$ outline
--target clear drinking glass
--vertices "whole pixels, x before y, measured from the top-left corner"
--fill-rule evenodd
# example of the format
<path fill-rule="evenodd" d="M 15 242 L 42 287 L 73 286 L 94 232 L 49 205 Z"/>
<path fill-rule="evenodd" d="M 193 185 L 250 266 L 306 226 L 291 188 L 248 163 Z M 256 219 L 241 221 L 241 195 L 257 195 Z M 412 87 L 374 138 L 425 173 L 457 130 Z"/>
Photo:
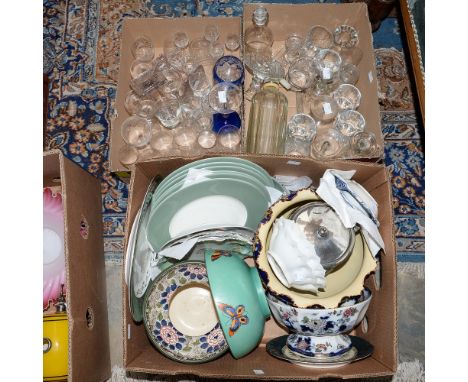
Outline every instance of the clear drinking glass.
<path fill-rule="evenodd" d="M 212 24 L 208 24 L 204 29 L 204 38 L 211 43 L 213 43 L 218 40 L 219 36 L 219 31 L 217 26 Z"/>
<path fill-rule="evenodd" d="M 213 60 L 217 60 L 224 56 L 224 45 L 218 42 L 215 42 L 210 46 L 209 51 L 210 55 Z"/>
<path fill-rule="evenodd" d="M 361 93 L 358 88 L 353 85 L 349 84 L 341 84 L 333 93 L 333 97 L 337 103 L 340 110 L 354 110 L 358 108 L 360 104 L 361 98 Z"/>
<path fill-rule="evenodd" d="M 129 167 L 137 162 L 138 158 L 138 151 L 135 147 L 128 145 L 123 145 L 119 150 L 118 156 L 119 158 L 120 163 L 126 167 Z"/>
<path fill-rule="evenodd" d="M 131 63 L 130 71 L 131 77 L 134 79 L 138 78 L 144 74 L 148 72 L 149 73 L 153 68 L 153 66 L 151 62 L 146 62 L 142 61 L 134 60 L 132 64 Z"/>
<path fill-rule="evenodd" d="M 308 58 L 300 58 L 291 64 L 288 71 L 288 81 L 290 85 L 294 88 L 298 90 L 304 90 L 314 85 L 317 79 L 318 74 L 313 61 Z"/>
<path fill-rule="evenodd" d="M 155 116 L 155 114 L 157 107 L 157 103 L 155 100 L 149 99 L 144 99 L 140 101 L 139 106 L 137 113 L 137 115 L 143 118 L 150 120 Z"/>
<path fill-rule="evenodd" d="M 240 39 L 238 35 L 236 34 L 229 34 L 228 36 L 227 34 L 225 45 L 227 50 L 231 52 L 233 52 L 239 49 L 240 43 Z"/>
<path fill-rule="evenodd" d="M 181 114 L 179 102 L 176 100 L 169 99 L 165 99 L 164 101 L 158 103 L 155 113 L 156 116 L 162 125 L 167 128 L 174 128 L 179 124 L 180 120 L 180 114 Z"/>
<path fill-rule="evenodd" d="M 353 110 L 345 110 L 338 113 L 335 123 L 335 129 L 343 135 L 349 137 L 359 132 L 364 131 L 366 123 L 364 118 L 362 114 L 357 111 Z"/>
<path fill-rule="evenodd" d="M 211 60 L 210 51 L 210 42 L 203 38 L 198 38 L 192 40 L 189 47 L 190 54 L 195 62 L 199 64 L 207 60 Z"/>
<path fill-rule="evenodd" d="M 137 112 L 139 108 L 139 104 L 141 100 L 139 96 L 132 90 L 130 90 L 127 94 L 124 102 L 124 106 L 129 115 L 135 115 Z"/>
<path fill-rule="evenodd" d="M 340 73 L 340 79 L 342 83 L 346 84 L 350 84 L 354 85 L 358 82 L 359 78 L 359 69 L 353 64 L 348 63 L 343 65 L 342 65 Z"/>
<path fill-rule="evenodd" d="M 197 139 L 199 146 L 205 149 L 208 149 L 214 147 L 216 143 L 217 139 L 217 134 L 210 128 L 203 128 L 199 133 Z"/>
<path fill-rule="evenodd" d="M 374 133 L 365 131 L 363 131 L 352 135 L 350 144 L 351 152 L 354 156 L 363 157 L 372 157 L 378 155 L 380 151 L 380 147 L 377 143 L 376 138 Z"/>
<path fill-rule="evenodd" d="M 325 27 L 320 25 L 316 25 L 311 28 L 308 32 L 306 39 L 307 43 L 308 43 L 309 49 L 313 49 L 317 50 L 322 49 L 328 49 L 332 47 L 334 42 L 332 33 Z"/>
<path fill-rule="evenodd" d="M 168 150 L 173 147 L 173 140 L 174 140 L 173 136 L 172 131 L 165 128 L 161 128 L 153 131 L 153 135 L 150 144 L 151 148 L 158 151 L 164 152 Z"/>
<path fill-rule="evenodd" d="M 242 62 L 239 58 L 232 56 L 223 56 L 215 63 L 213 71 L 213 78 L 216 83 L 223 82 L 229 82 L 238 85 L 242 84 L 244 79 L 244 68 Z"/>
<path fill-rule="evenodd" d="M 301 114 L 296 114 L 292 116 L 287 125 L 288 129 L 288 136 L 300 138 L 310 141 L 317 131 L 316 121 L 308 114 L 300 113 Z"/>
<path fill-rule="evenodd" d="M 342 49 L 347 49 L 354 48 L 357 44 L 359 39 L 357 30 L 353 27 L 349 25 L 341 25 L 336 27 L 333 33 L 335 45 Z"/>
<path fill-rule="evenodd" d="M 181 49 L 188 47 L 189 41 L 190 41 L 188 35 L 184 32 L 177 32 L 174 34 L 174 38 L 173 41 L 175 46 Z"/>
<path fill-rule="evenodd" d="M 304 44 L 304 38 L 297 33 L 292 33 L 285 39 L 285 58 L 287 62 L 291 63 L 298 59 L 301 55 L 302 48 Z"/>
<path fill-rule="evenodd" d="M 163 73 L 166 79 L 162 85 L 159 90 L 162 96 L 166 98 L 178 99 L 184 95 L 185 91 L 185 80 L 187 76 L 176 70 L 168 69 L 170 70 L 164 70 Z"/>
<path fill-rule="evenodd" d="M 326 95 L 321 95 L 312 99 L 311 104 L 310 110 L 313 116 L 317 119 L 324 122 L 329 122 L 333 120 L 338 114 L 339 108 L 336 102 L 333 97 Z"/>
<path fill-rule="evenodd" d="M 130 145 L 136 148 L 140 148 L 145 146 L 149 143 L 152 134 L 150 122 L 146 119 L 138 116 L 130 116 L 122 123 L 121 128 L 121 135 L 126 144 Z"/>
<path fill-rule="evenodd" d="M 219 113 L 228 114 L 234 111 L 238 111 L 242 102 L 242 93 L 241 89 L 237 86 L 233 84 L 225 82 L 216 84 L 212 87 L 209 93 L 209 103 L 212 109 Z"/>
<path fill-rule="evenodd" d="M 218 139 L 221 146 L 230 150 L 234 150 L 239 147 L 241 139 L 240 129 L 236 126 L 232 125 L 225 125 L 219 130 L 218 135 Z"/>
<path fill-rule="evenodd" d="M 325 81 L 333 81 L 337 77 L 339 77 L 339 73 L 341 66 L 341 57 L 336 51 L 329 49 L 323 49 L 317 54 L 316 61 L 316 65 L 319 72 L 320 77 Z"/>
<path fill-rule="evenodd" d="M 194 71 L 193 73 L 189 74 L 188 79 L 189 85 L 193 92 L 196 97 L 203 97 L 208 95 L 210 91 L 211 85 L 203 67 L 203 66 L 199 65 Z"/>
<path fill-rule="evenodd" d="M 148 62 L 152 60 L 154 56 L 154 47 L 150 38 L 146 36 L 141 36 L 132 43 L 131 50 L 134 58 L 138 61 L 144 62 Z"/>
<path fill-rule="evenodd" d="M 180 126 L 175 128 L 173 132 L 174 134 L 174 141 L 180 148 L 187 149 L 191 148 L 197 140 L 198 134 L 198 126 L 194 120 L 185 120 Z"/>
<path fill-rule="evenodd" d="M 324 160 L 338 158 L 346 146 L 347 144 L 347 138 L 343 136 L 335 129 L 332 128 L 319 131 L 312 139 L 311 150 L 310 152 L 312 157 L 318 160 Z"/>

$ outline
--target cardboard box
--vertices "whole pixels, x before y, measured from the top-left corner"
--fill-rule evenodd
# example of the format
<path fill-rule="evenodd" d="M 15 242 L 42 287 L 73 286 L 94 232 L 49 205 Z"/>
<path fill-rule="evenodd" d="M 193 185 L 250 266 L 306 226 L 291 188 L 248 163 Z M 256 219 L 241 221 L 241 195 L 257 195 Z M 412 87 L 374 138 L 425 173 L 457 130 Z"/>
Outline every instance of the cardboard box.
<path fill-rule="evenodd" d="M 363 52 L 363 57 L 358 66 L 361 75 L 356 85 L 360 91 L 362 98 L 358 110 L 364 117 L 366 121 L 366 130 L 375 133 L 377 142 L 383 150 L 383 138 L 380 125 L 380 108 L 378 102 L 378 88 L 371 27 L 368 16 L 367 5 L 362 3 L 336 4 L 262 4 L 267 9 L 269 16 L 268 26 L 272 31 L 274 39 L 273 54 L 281 50 L 288 35 L 295 31 L 306 38 L 309 29 L 315 25 L 321 25 L 332 31 L 339 25 L 345 24 L 355 27 L 359 34 L 359 41 L 357 45 Z M 252 15 L 259 4 L 255 3 L 249 4 L 245 3 L 243 7 L 243 35 L 249 26 L 253 24 Z M 296 94 L 291 91 L 287 91 L 280 86 L 281 91 L 285 94 L 288 100 L 288 121 L 296 112 Z M 251 102 L 244 98 L 245 121 L 244 130 L 244 142 L 247 135 Z M 250 84 L 252 77 L 250 73 L 246 70 L 246 88 Z M 310 113 L 305 102 L 304 103 L 304 113 Z M 317 129 L 328 128 L 329 124 Z M 382 151 L 380 156 L 384 155 Z"/>
<path fill-rule="evenodd" d="M 61 191 L 64 211 L 65 239 L 66 295 L 69 327 L 68 340 L 68 382 L 94 381 L 102 381 L 108 379 L 111 373 L 110 362 L 105 269 L 103 250 L 100 181 L 66 158 L 59 150 L 44 152 L 43 159 L 43 187 L 61 187 Z"/>
<path fill-rule="evenodd" d="M 304 368 L 274 358 L 266 352 L 266 343 L 271 339 L 285 333 L 272 318 L 267 323 L 264 336 L 260 346 L 247 356 L 237 361 L 228 353 L 214 361 L 198 365 L 178 363 L 165 357 L 154 348 L 147 337 L 143 324 L 137 324 L 132 320 L 128 305 L 128 289 L 123 279 L 123 326 L 124 338 L 123 365 L 127 370 L 132 371 L 166 375 L 195 375 L 200 377 L 278 380 L 317 379 L 325 377 L 335 377 L 345 379 L 361 377 L 388 376 L 393 374 L 397 367 L 396 260 L 393 227 L 392 197 L 388 174 L 385 167 L 378 164 L 349 161 L 318 162 L 308 158 L 279 157 L 243 154 L 238 156 L 256 162 L 272 175 L 290 175 L 299 176 L 306 175 L 312 178 L 315 185 L 319 185 L 319 179 L 327 168 L 346 170 L 356 169 L 356 175 L 352 178 L 361 183 L 378 202 L 380 227 L 387 251 L 382 259 L 381 289 L 376 289 L 373 274 L 366 280 L 366 284 L 372 291 L 374 296 L 367 313 L 368 321 L 368 329 L 365 333 L 360 325 L 354 332 L 374 345 L 374 352 L 371 357 L 339 368 L 326 369 Z M 127 217 L 128 227 L 132 226 L 137 212 L 141 205 L 148 185 L 155 175 L 166 176 L 176 169 L 194 160 L 185 158 L 167 158 L 137 164 L 132 173 Z"/>
<path fill-rule="evenodd" d="M 269 26 L 272 30 L 275 40 L 273 47 L 273 54 L 280 50 L 287 35 L 295 30 L 305 36 L 312 25 L 323 25 L 332 31 L 337 25 L 348 24 L 355 27 L 359 33 L 359 46 L 365 54 L 359 65 L 360 77 L 357 85 L 362 95 L 359 111 L 365 116 L 368 130 L 376 135 L 377 142 L 383 149 L 383 138 L 380 126 L 380 111 L 378 103 L 377 75 L 375 67 L 371 28 L 366 5 L 362 3 L 352 4 L 263 4 L 269 12 Z M 219 40 L 223 42 L 228 33 L 241 34 L 252 22 L 252 14 L 258 4 L 244 4 L 244 16 L 242 20 L 238 17 L 195 17 L 172 19 L 158 18 L 124 19 L 120 55 L 120 65 L 115 108 L 116 114 L 111 123 L 110 146 L 110 168 L 112 172 L 129 170 L 119 162 L 118 151 L 124 144 L 120 134 L 120 125 L 128 116 L 124 106 L 125 96 L 129 90 L 130 68 L 133 58 L 130 47 L 135 38 L 143 34 L 149 36 L 156 47 L 156 55 L 161 54 L 163 41 L 178 31 L 183 30 L 192 38 L 202 36 L 204 27 L 210 23 L 218 26 L 220 33 Z M 244 98 L 243 129 L 244 143 L 247 132 L 251 102 Z M 296 100 L 294 92 L 287 92 L 282 89 L 287 96 L 289 109 L 288 118 L 296 113 Z M 215 147 L 209 150 L 197 150 L 180 155 L 172 150 L 171 155 L 193 157 L 210 152 L 215 153 L 220 149 Z M 148 149 L 138 161 L 143 161 L 157 157 Z M 245 71 L 245 90 L 249 86 L 252 78 L 251 74 Z M 208 66 L 205 69 L 207 74 L 211 73 L 212 68 Z M 382 156 L 383 150 L 379 157 L 368 159 L 378 160 Z M 234 55 L 242 55 L 238 50 Z"/>
<path fill-rule="evenodd" d="M 224 42 L 229 34 L 241 35 L 241 17 L 189 17 L 187 18 L 143 18 L 139 19 L 125 18 L 123 24 L 120 54 L 120 62 L 115 109 L 115 114 L 111 122 L 110 143 L 110 172 L 124 172 L 129 170 L 120 163 L 118 155 L 119 149 L 125 144 L 121 136 L 120 127 L 124 120 L 129 117 L 124 105 L 125 98 L 130 89 L 130 67 L 134 59 L 130 49 L 134 40 L 143 34 L 150 37 L 155 48 L 155 57 L 163 53 L 163 45 L 165 40 L 172 37 L 177 32 L 182 31 L 186 32 L 191 40 L 203 36 L 205 26 L 211 24 L 217 25 L 219 32 L 219 41 Z M 155 157 L 150 150 L 142 153 L 142 157 L 139 161 Z M 212 78 L 212 65 L 206 65 L 204 70 L 210 80 Z M 241 50 L 237 50 L 229 55 L 238 56 Z M 178 149 L 171 150 L 171 155 L 178 155 Z M 212 149 L 204 150 L 211 152 L 217 151 L 216 146 Z M 200 153 L 187 153 L 188 156 L 195 156 Z"/>

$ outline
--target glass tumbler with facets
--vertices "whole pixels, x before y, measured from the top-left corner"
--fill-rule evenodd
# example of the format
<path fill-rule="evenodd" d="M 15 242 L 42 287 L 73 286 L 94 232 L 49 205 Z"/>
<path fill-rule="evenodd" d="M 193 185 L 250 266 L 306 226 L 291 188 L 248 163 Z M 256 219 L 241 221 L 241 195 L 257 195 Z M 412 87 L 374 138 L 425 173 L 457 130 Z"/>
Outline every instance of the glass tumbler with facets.
<path fill-rule="evenodd" d="M 300 58 L 292 63 L 289 68 L 288 73 L 288 82 L 294 89 L 299 90 L 304 90 L 312 86 L 317 80 L 318 74 L 313 61 L 308 58 Z"/>
<path fill-rule="evenodd" d="M 298 59 L 301 55 L 304 42 L 304 38 L 297 33 L 293 32 L 286 37 L 285 44 L 285 58 L 287 62 L 291 63 Z"/>
<path fill-rule="evenodd" d="M 354 110 L 358 108 L 360 104 L 361 98 L 361 93 L 358 88 L 353 85 L 349 84 L 341 84 L 333 93 L 333 97 L 339 106 L 340 110 Z"/>
<path fill-rule="evenodd" d="M 167 128 L 173 128 L 177 126 L 180 121 L 180 116 L 181 112 L 180 107 L 178 100 L 172 99 L 165 99 L 162 101 L 157 103 L 157 107 L 155 113 L 156 116 L 162 125 Z"/>
<path fill-rule="evenodd" d="M 136 148 L 140 148 L 145 146 L 149 143 L 152 134 L 150 122 L 146 119 L 138 116 L 130 116 L 122 123 L 121 128 L 121 135 L 125 143 L 132 146 Z"/>
<path fill-rule="evenodd" d="M 135 60 L 142 62 L 148 62 L 152 60 L 154 56 L 155 50 L 154 52 L 154 47 L 150 38 L 146 36 L 140 36 L 132 43 L 131 48 L 132 53 Z"/>
<path fill-rule="evenodd" d="M 366 123 L 363 115 L 357 111 L 353 110 L 345 110 L 338 113 L 334 126 L 336 130 L 345 136 L 350 137 L 356 133 L 364 131 Z"/>
<path fill-rule="evenodd" d="M 309 155 L 311 141 L 317 130 L 316 122 L 310 115 L 302 113 L 294 115 L 289 121 L 287 126 L 288 128 L 288 136 L 285 148 L 285 154 L 294 155 Z"/>

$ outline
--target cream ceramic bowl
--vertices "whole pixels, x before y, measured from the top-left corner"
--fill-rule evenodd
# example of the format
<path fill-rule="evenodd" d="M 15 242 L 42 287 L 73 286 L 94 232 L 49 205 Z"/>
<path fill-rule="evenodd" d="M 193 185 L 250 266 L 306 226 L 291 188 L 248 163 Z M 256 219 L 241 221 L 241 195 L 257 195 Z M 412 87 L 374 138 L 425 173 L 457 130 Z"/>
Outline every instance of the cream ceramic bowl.
<path fill-rule="evenodd" d="M 316 293 L 289 288 L 282 284 L 273 271 L 268 261 L 267 256 L 274 221 L 282 216 L 287 217 L 298 207 L 310 201 L 321 200 L 315 192 L 309 189 L 304 189 L 282 198 L 269 208 L 257 229 L 254 241 L 254 260 L 264 286 L 270 294 L 286 304 L 301 308 L 335 308 L 345 301 L 361 294 L 366 276 L 375 270 L 376 262 L 361 234 L 357 234 L 353 251 L 346 262 L 342 266 L 326 275 L 326 286 L 324 290 Z"/>

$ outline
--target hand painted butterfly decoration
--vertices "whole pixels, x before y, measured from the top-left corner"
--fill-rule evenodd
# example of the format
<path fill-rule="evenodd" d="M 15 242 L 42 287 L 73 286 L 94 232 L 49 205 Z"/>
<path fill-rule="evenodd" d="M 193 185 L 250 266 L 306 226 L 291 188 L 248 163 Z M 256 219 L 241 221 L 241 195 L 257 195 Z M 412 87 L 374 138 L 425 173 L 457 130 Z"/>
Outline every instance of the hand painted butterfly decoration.
<path fill-rule="evenodd" d="M 223 311 L 223 313 L 230 317 L 231 323 L 229 330 L 229 336 L 233 336 L 237 331 L 241 325 L 246 325 L 250 321 L 245 313 L 245 305 L 239 305 L 235 308 L 230 305 L 222 303 L 218 303 L 218 307 Z"/>

